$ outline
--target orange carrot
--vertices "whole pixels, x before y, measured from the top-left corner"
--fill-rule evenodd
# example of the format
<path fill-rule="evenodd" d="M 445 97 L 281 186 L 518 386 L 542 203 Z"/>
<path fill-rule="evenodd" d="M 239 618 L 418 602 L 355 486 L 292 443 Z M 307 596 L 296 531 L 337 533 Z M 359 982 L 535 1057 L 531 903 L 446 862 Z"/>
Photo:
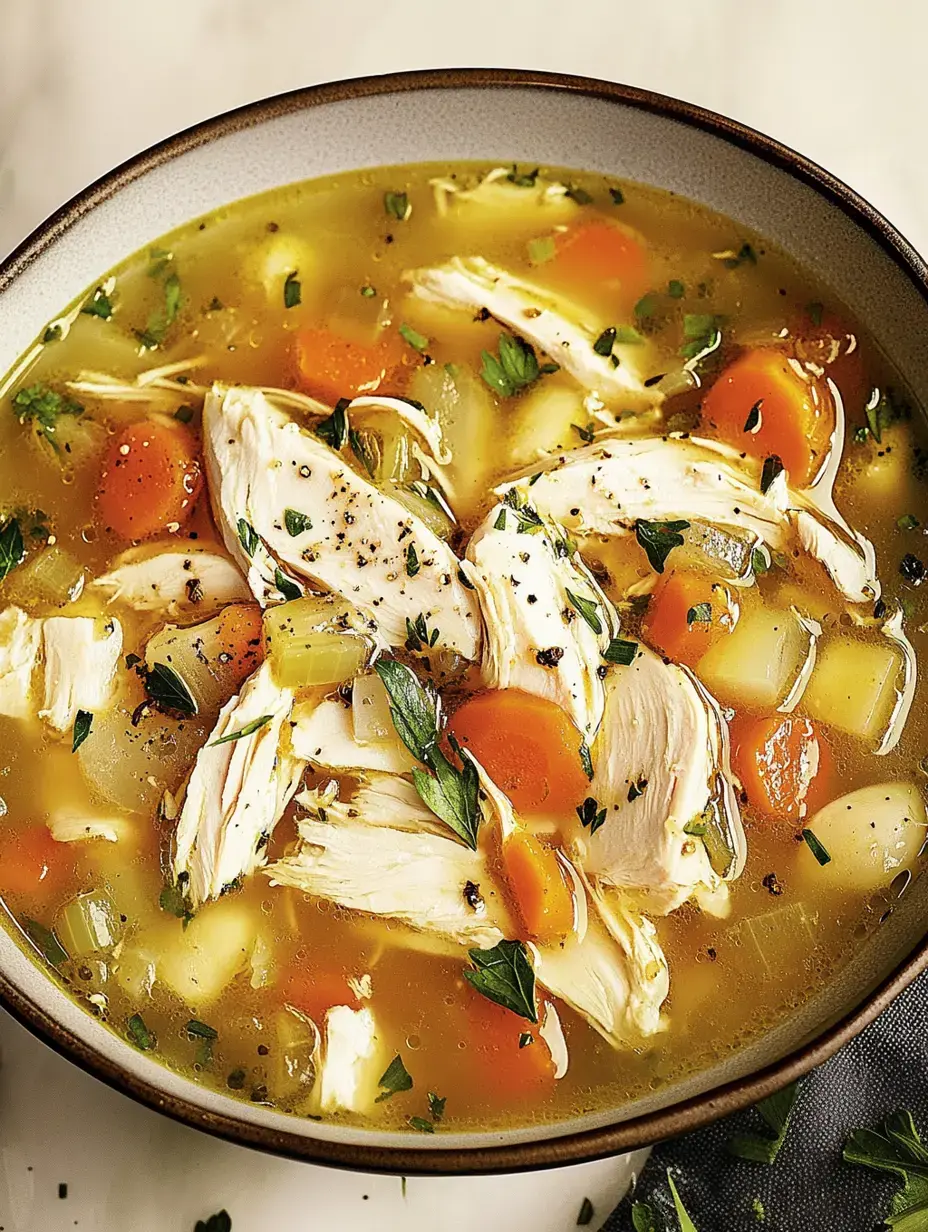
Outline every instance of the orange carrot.
<path fill-rule="evenodd" d="M 352 398 L 377 391 L 384 393 L 401 391 L 405 368 L 418 362 L 418 356 L 393 332 L 384 333 L 378 341 L 367 345 L 345 337 L 323 327 L 302 330 L 296 337 L 296 360 L 300 384 L 308 394 L 332 405 L 341 398 Z"/>
<path fill-rule="evenodd" d="M 262 610 L 258 604 L 235 603 L 227 606 L 220 612 L 217 640 L 220 667 L 228 679 L 228 683 L 233 690 L 257 669 L 264 658 Z"/>
<path fill-rule="evenodd" d="M 619 224 L 593 219 L 570 227 L 555 236 L 556 253 L 548 268 L 558 279 L 574 285 L 578 291 L 604 289 L 619 292 L 623 309 L 630 310 L 650 287 L 650 271 L 647 253 L 641 239 L 630 229 Z"/>
<path fill-rule="evenodd" d="M 489 1000 L 468 987 L 468 991 L 462 992 L 465 1002 L 467 1050 L 456 1063 L 464 1063 L 473 1074 L 472 1081 L 483 1084 L 490 1083 L 500 1099 L 536 1098 L 553 1087 L 555 1069 L 549 1049 L 540 1036 L 538 1025 Z M 545 1009 L 543 1004 L 539 1004 L 539 1023 L 543 1022 Z M 525 1037 L 530 1037 L 532 1043 L 527 1043 Z"/>
<path fill-rule="evenodd" d="M 651 645 L 676 662 L 695 666 L 710 647 L 734 629 L 739 613 L 739 606 L 726 587 L 707 576 L 696 573 L 674 571 L 665 575 L 653 594 L 645 616 L 644 636 Z"/>
<path fill-rule="evenodd" d="M 309 966 L 302 966 L 283 979 L 281 986 L 282 1002 L 311 1017 L 320 1027 L 327 1010 L 337 1005 L 344 1005 L 354 1009 L 360 1008 L 360 1000 L 348 983 L 348 974 L 343 971 L 330 970 Z"/>
<path fill-rule="evenodd" d="M 555 851 L 540 840 L 526 831 L 519 828 L 503 844 L 503 864 L 506 877 L 527 937 L 542 943 L 555 942 L 564 938 L 572 929 L 574 914 L 574 903 Z"/>
<path fill-rule="evenodd" d="M 723 371 L 709 391 L 702 404 L 703 424 L 720 439 L 755 457 L 779 456 L 794 486 L 804 486 L 813 479 L 825 456 L 834 424 L 834 415 L 830 397 L 821 382 L 792 364 L 785 352 L 773 347 L 746 351 Z"/>
<path fill-rule="evenodd" d="M 750 804 L 767 818 L 795 823 L 810 815 L 829 799 L 833 786 L 833 763 L 830 752 L 817 727 L 811 720 L 792 716 L 775 715 L 767 718 L 739 718 L 731 722 L 732 766 L 742 783 Z"/>
<path fill-rule="evenodd" d="M 61 893 L 73 872 L 74 858 L 70 845 L 57 842 L 44 824 L 36 824 L 25 830 L 6 835 L 0 845 L 0 893 L 25 900 L 32 906 L 46 905 L 54 901 Z"/>
<path fill-rule="evenodd" d="M 515 690 L 495 690 L 476 695 L 468 699 L 450 718 L 449 729 L 463 747 L 470 749 L 496 783 L 509 797 L 516 812 L 522 815 L 571 813 L 585 796 L 589 783 L 579 760 L 580 734 L 560 708 L 552 702 Z"/>
<path fill-rule="evenodd" d="M 858 332 L 850 328 L 833 313 L 825 312 L 817 324 L 806 315 L 799 321 L 793 323 L 791 329 L 796 355 L 802 362 L 812 364 L 824 370 L 827 377 L 834 381 L 840 393 L 848 416 L 859 420 L 862 416 L 869 391 Z"/>
<path fill-rule="evenodd" d="M 191 514 L 202 484 L 201 465 L 198 446 L 194 436 L 184 425 L 148 420 L 131 425 L 115 437 L 105 457 L 96 499 L 98 516 L 105 529 L 129 540 L 140 540 L 185 523 Z"/>

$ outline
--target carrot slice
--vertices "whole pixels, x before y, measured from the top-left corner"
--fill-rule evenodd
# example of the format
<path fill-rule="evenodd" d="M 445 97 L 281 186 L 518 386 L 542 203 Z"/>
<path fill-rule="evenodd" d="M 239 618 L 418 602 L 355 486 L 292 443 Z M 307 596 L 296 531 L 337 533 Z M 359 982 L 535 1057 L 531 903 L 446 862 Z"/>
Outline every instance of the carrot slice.
<path fill-rule="evenodd" d="M 281 987 L 282 1001 L 310 1017 L 320 1026 L 327 1010 L 337 1005 L 344 1005 L 354 1009 L 360 1008 L 361 1003 L 356 993 L 349 984 L 347 972 L 308 967 L 300 967 L 283 980 Z"/>
<path fill-rule="evenodd" d="M 574 903 L 555 851 L 530 833 L 520 829 L 508 837 L 503 846 L 503 867 L 527 936 L 542 943 L 554 942 L 563 938 L 572 930 L 574 915 Z"/>
<path fill-rule="evenodd" d="M 822 384 L 811 376 L 806 378 L 783 351 L 775 348 L 758 348 L 744 353 L 722 372 L 702 403 L 702 420 L 718 438 L 758 458 L 775 455 L 780 458 L 793 484 L 803 487 L 813 479 L 827 452 L 835 420 L 831 400 Z"/>
<path fill-rule="evenodd" d="M 739 606 L 725 586 L 704 575 L 680 571 L 665 574 L 654 592 L 647 610 L 643 632 L 648 642 L 674 661 L 694 667 L 710 647 L 733 630 L 739 616 Z"/>
<path fill-rule="evenodd" d="M 106 529 L 127 540 L 140 540 L 184 524 L 191 515 L 202 484 L 202 471 L 197 440 L 182 424 L 170 425 L 153 419 L 131 425 L 115 437 L 105 457 L 96 499 L 98 516 Z"/>
<path fill-rule="evenodd" d="M 51 903 L 62 892 L 74 869 L 74 857 L 69 845 L 57 842 L 44 824 L 36 824 L 25 830 L 5 835 L 0 844 L 0 893 L 27 900 L 34 905 Z"/>
<path fill-rule="evenodd" d="M 824 369 L 827 377 L 834 381 L 841 395 L 845 410 L 849 417 L 859 419 L 863 414 L 869 390 L 863 358 L 858 334 L 833 313 L 825 312 L 817 325 L 807 317 L 793 325 L 791 331 L 797 356 L 802 362 L 812 364 Z"/>
<path fill-rule="evenodd" d="M 620 292 L 622 305 L 629 310 L 648 290 L 651 280 L 648 256 L 641 239 L 631 230 L 615 223 L 595 219 L 570 227 L 555 236 L 555 256 L 547 268 L 558 278 L 575 285 L 579 290 L 603 287 Z"/>
<path fill-rule="evenodd" d="M 463 747 L 470 749 L 496 783 L 509 797 L 515 810 L 522 815 L 571 813 L 586 793 L 589 784 L 579 759 L 580 734 L 560 708 L 552 702 L 515 690 L 495 690 L 476 695 L 464 702 L 449 720 L 449 729 Z"/>
<path fill-rule="evenodd" d="M 217 634 L 217 642 L 220 664 L 229 681 L 230 687 L 236 687 L 252 674 L 264 659 L 262 610 L 258 604 L 238 603 L 229 605 L 220 612 Z"/>
<path fill-rule="evenodd" d="M 375 343 L 366 345 L 343 336 L 323 327 L 302 330 L 296 337 L 296 360 L 300 384 L 308 394 L 332 405 L 341 398 L 353 398 L 363 394 L 397 392 L 402 389 L 404 369 L 419 362 L 416 354 L 404 345 L 398 334 L 386 333 Z"/>
<path fill-rule="evenodd" d="M 475 991 L 469 989 L 465 1006 L 467 1051 L 457 1062 L 463 1061 L 473 1073 L 473 1081 L 483 1084 L 491 1083 L 499 1101 L 537 1097 L 553 1087 L 555 1068 L 549 1049 L 539 1034 L 539 1026 L 490 1001 Z M 544 1020 L 545 1006 L 539 1004 L 539 1024 Z"/>
<path fill-rule="evenodd" d="M 750 804 L 767 818 L 795 823 L 810 815 L 833 794 L 833 760 L 816 724 L 807 718 L 775 715 L 767 718 L 737 718 L 730 725 L 732 748 L 732 766 L 742 783 Z"/>

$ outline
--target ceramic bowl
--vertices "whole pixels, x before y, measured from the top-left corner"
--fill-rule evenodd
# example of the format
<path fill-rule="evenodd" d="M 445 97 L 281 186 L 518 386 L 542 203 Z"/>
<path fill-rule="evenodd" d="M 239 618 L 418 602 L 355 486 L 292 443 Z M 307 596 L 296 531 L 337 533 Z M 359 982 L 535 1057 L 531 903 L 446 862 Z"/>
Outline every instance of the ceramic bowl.
<path fill-rule="evenodd" d="M 77 197 L 41 226 L 0 268 L 0 372 L 10 367 L 47 321 L 107 269 L 166 231 L 242 197 L 302 179 L 365 167 L 430 160 L 473 159 L 575 166 L 660 186 L 718 210 L 775 241 L 807 267 L 863 320 L 924 405 L 928 405 L 928 288 L 925 265 L 903 238 L 871 206 L 823 170 L 768 138 L 722 117 L 665 97 L 595 80 L 496 70 L 451 70 L 333 83 L 262 101 L 185 131 L 118 168 Z M 765 1096 L 826 1058 L 872 1019 L 928 962 L 923 936 L 928 882 L 923 878 L 846 968 L 791 1018 L 735 1055 L 631 1103 L 550 1126 L 426 1137 L 301 1120 L 225 1097 L 170 1072 L 112 1033 L 66 997 L 6 931 L 0 930 L 0 997 L 7 1008 L 39 1036 L 103 1080 L 166 1114 L 229 1139 L 271 1151 L 350 1167 L 411 1173 L 521 1170 L 586 1160 L 625 1151 L 698 1126 Z"/>

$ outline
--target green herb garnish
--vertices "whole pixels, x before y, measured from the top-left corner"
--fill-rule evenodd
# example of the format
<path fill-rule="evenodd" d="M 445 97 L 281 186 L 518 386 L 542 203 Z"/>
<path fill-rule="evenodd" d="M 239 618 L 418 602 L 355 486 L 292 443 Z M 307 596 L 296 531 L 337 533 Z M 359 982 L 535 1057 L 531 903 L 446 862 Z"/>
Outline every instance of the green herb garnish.
<path fill-rule="evenodd" d="M 756 1162 L 773 1164 L 784 1142 L 797 1095 L 798 1085 L 794 1083 L 758 1103 L 755 1108 L 771 1132 L 772 1137 L 738 1134 L 729 1139 L 728 1152 L 738 1157 Z"/>
<path fill-rule="evenodd" d="M 63 326 L 58 322 L 47 327 L 44 332 L 42 338 L 43 344 L 49 344 L 60 341 L 64 334 Z"/>
<path fill-rule="evenodd" d="M 615 343 L 618 345 L 639 345 L 645 343 L 645 337 L 634 326 L 628 325 L 620 325 L 615 328 Z"/>
<path fill-rule="evenodd" d="M 604 652 L 603 657 L 607 662 L 620 665 L 627 666 L 633 662 L 639 647 L 637 642 L 618 638 L 613 638 Z"/>
<path fill-rule="evenodd" d="M 113 305 L 111 300 L 104 290 L 102 286 L 98 286 L 89 299 L 85 302 L 80 311 L 86 315 L 95 316 L 105 321 L 109 321 L 113 314 Z"/>
<path fill-rule="evenodd" d="M 722 336 L 718 317 L 713 314 L 688 314 L 684 315 L 683 325 L 684 341 L 679 350 L 680 356 L 689 361 L 699 360 L 717 349 L 721 343 Z"/>
<path fill-rule="evenodd" d="M 435 1128 L 432 1122 L 420 1116 L 411 1116 L 409 1119 L 410 1126 L 420 1132 L 431 1133 L 435 1133 Z"/>
<path fill-rule="evenodd" d="M 435 1122 L 441 1121 L 444 1115 L 447 1100 L 446 1097 L 439 1097 L 435 1092 L 428 1092 L 428 1099 L 429 1109 L 432 1117 Z"/>
<path fill-rule="evenodd" d="M 689 528 L 690 524 L 687 520 L 661 521 L 651 521 L 639 519 L 635 527 L 636 539 L 645 552 L 652 567 L 657 573 L 663 573 L 666 560 L 671 551 L 684 543 L 684 537 L 680 532 Z"/>
<path fill-rule="evenodd" d="M 324 441 L 335 451 L 340 451 L 344 446 L 348 438 L 348 418 L 346 412 L 346 408 L 349 404 L 348 400 L 343 399 L 338 402 L 330 415 L 319 422 L 315 427 L 314 431 L 317 436 Z"/>
<path fill-rule="evenodd" d="M 607 810 L 604 806 L 600 810 L 597 799 L 590 797 L 586 797 L 581 806 L 576 807 L 576 812 L 583 827 L 589 829 L 591 837 L 605 822 Z"/>
<path fill-rule="evenodd" d="M 634 315 L 640 319 L 648 319 L 653 317 L 657 312 L 659 305 L 659 298 L 656 292 L 650 291 L 643 295 L 634 306 Z"/>
<path fill-rule="evenodd" d="M 77 416 L 83 413 L 84 407 L 79 403 L 41 384 L 36 384 L 17 391 L 12 400 L 13 411 L 21 424 L 28 422 L 34 423 L 39 434 L 58 452 L 59 448 L 55 435 L 59 419 L 63 416 Z"/>
<path fill-rule="evenodd" d="M 528 255 L 531 262 L 536 265 L 545 263 L 553 259 L 556 254 L 555 242 L 552 236 L 544 236 L 529 240 L 527 246 Z"/>
<path fill-rule="evenodd" d="M 594 352 L 601 356 L 606 357 L 611 356 L 616 339 L 617 332 L 616 327 L 610 326 L 603 330 L 594 342 L 593 347 Z"/>
<path fill-rule="evenodd" d="M 588 779 L 592 780 L 594 776 L 594 770 L 590 748 L 586 741 L 582 739 L 579 746 L 578 752 L 581 765 Z"/>
<path fill-rule="evenodd" d="M 153 1049 L 156 1044 L 155 1036 L 147 1027 L 140 1014 L 136 1013 L 129 1018 L 127 1024 L 128 1035 L 130 1039 L 140 1050 L 147 1051 Z"/>
<path fill-rule="evenodd" d="M 198 1221 L 195 1226 L 194 1232 L 231 1232 L 232 1226 L 231 1218 L 225 1210 L 223 1210 L 211 1216 L 205 1221 Z"/>
<path fill-rule="evenodd" d="M 571 427 L 578 435 L 583 442 L 587 444 L 595 442 L 595 424 L 591 422 L 586 425 L 571 424 Z"/>
<path fill-rule="evenodd" d="M 904 514 L 898 518 L 896 524 L 899 529 L 903 531 L 907 531 L 915 529 L 920 525 L 919 521 L 913 514 Z"/>
<path fill-rule="evenodd" d="M 224 735 L 211 742 L 207 747 L 213 747 L 245 738 L 253 734 L 271 721 L 273 715 L 267 714 L 258 717 L 246 724 L 242 728 Z"/>
<path fill-rule="evenodd" d="M 157 663 L 145 673 L 144 682 L 146 692 L 151 702 L 162 710 L 178 712 L 189 717 L 198 714 L 198 706 L 187 686 L 178 674 L 166 664 Z"/>
<path fill-rule="evenodd" d="M 654 1211 L 650 1204 L 636 1200 L 631 1207 L 632 1225 L 635 1232 L 659 1232 Z"/>
<path fill-rule="evenodd" d="M 0 583 L 4 580 L 10 573 L 24 561 L 26 552 L 19 522 L 17 518 L 9 518 L 0 529 Z"/>
<path fill-rule="evenodd" d="M 739 250 L 724 254 L 717 254 L 726 268 L 732 269 L 736 268 L 745 263 L 757 265 L 757 255 L 750 242 L 744 242 L 741 246 Z"/>
<path fill-rule="evenodd" d="M 301 283 L 297 276 L 298 272 L 295 270 L 288 274 L 285 280 L 283 290 L 283 299 L 285 309 L 291 309 L 297 306 L 301 303 Z"/>
<path fill-rule="evenodd" d="M 625 202 L 625 198 L 621 188 L 610 186 L 609 191 L 611 199 L 613 205 L 620 205 Z"/>
<path fill-rule="evenodd" d="M 517 164 L 513 163 L 511 172 L 507 174 L 507 180 L 519 187 L 534 187 L 541 168 L 537 167 L 530 172 L 524 173 L 518 172 Z"/>
<path fill-rule="evenodd" d="M 417 331 L 406 323 L 401 323 L 398 330 L 401 337 L 411 346 L 420 353 L 426 353 L 429 343 L 429 339 L 425 336 Z"/>
<path fill-rule="evenodd" d="M 413 1085 L 413 1079 L 406 1069 L 401 1056 L 397 1054 L 379 1080 L 378 1085 L 383 1090 L 376 1098 L 375 1102 L 379 1103 L 391 1098 L 395 1094 L 411 1089 Z"/>
<path fill-rule="evenodd" d="M 909 1111 L 901 1108 L 888 1116 L 878 1130 L 858 1129 L 850 1134 L 844 1146 L 843 1158 L 847 1162 L 892 1175 L 903 1184 L 893 1196 L 885 1221 L 899 1232 L 923 1232 L 928 1225 L 928 1154 Z"/>
<path fill-rule="evenodd" d="M 701 602 L 688 609 L 686 619 L 688 627 L 695 623 L 711 623 L 712 617 L 712 611 L 710 602 Z"/>
<path fill-rule="evenodd" d="M 671 298 L 678 299 L 683 298 L 685 294 L 685 287 L 682 281 L 675 279 L 668 281 L 667 293 Z"/>
<path fill-rule="evenodd" d="M 177 318 L 182 301 L 182 294 L 179 276 L 175 273 L 170 273 L 164 283 L 164 306 L 150 315 L 144 330 L 135 331 L 137 338 L 145 349 L 156 349 L 163 342 L 168 330 Z M 168 253 L 165 264 L 172 258 Z"/>
<path fill-rule="evenodd" d="M 407 576 L 411 578 L 416 576 L 421 568 L 415 546 L 411 542 L 407 547 L 405 558 L 405 567 Z"/>
<path fill-rule="evenodd" d="M 260 538 L 252 525 L 244 518 L 237 519 L 237 532 L 239 540 L 244 551 L 249 558 L 253 557 L 260 544 Z"/>
<path fill-rule="evenodd" d="M 822 866 L 826 865 L 831 862 L 832 858 L 830 854 L 822 843 L 817 837 L 812 830 L 805 828 L 800 832 L 802 837 L 808 846 L 818 863 Z"/>
<path fill-rule="evenodd" d="M 383 200 L 386 214 L 398 221 L 407 221 L 411 214 L 411 205 L 406 192 L 400 192 L 386 191 Z"/>
<path fill-rule="evenodd" d="M 588 205 L 593 203 L 594 198 L 589 192 L 581 187 L 577 186 L 568 185 L 565 196 L 580 205 Z"/>
<path fill-rule="evenodd" d="M 168 883 L 164 885 L 159 895 L 159 906 L 166 913 L 184 921 L 185 927 L 193 917 L 193 913 L 185 896 L 184 887 L 188 879 L 187 874 L 181 874 L 176 883 Z"/>
<path fill-rule="evenodd" d="M 602 623 L 597 613 L 598 605 L 596 601 L 583 596 L 579 596 L 567 589 L 566 594 L 569 601 L 574 608 L 589 626 L 595 634 L 600 635 L 603 629 Z"/>
<path fill-rule="evenodd" d="M 360 293 L 362 297 L 368 298 L 376 296 L 376 290 L 371 284 L 365 284 L 360 289 Z"/>
<path fill-rule="evenodd" d="M 874 389 L 867 403 L 865 410 L 868 431 L 877 443 L 881 443 L 883 430 L 911 417 L 911 406 L 890 387 L 884 390 Z"/>
<path fill-rule="evenodd" d="M 538 1022 L 535 1001 L 535 976 L 525 945 L 520 941 L 503 940 L 491 949 L 473 949 L 468 952 L 474 968 L 464 970 L 464 976 L 473 987 L 485 997 L 533 1023 Z"/>
<path fill-rule="evenodd" d="M 776 478 L 784 469 L 782 461 L 778 455 L 770 455 L 764 459 L 760 485 L 760 490 L 762 494 L 766 494 Z"/>
<path fill-rule="evenodd" d="M 627 800 L 630 804 L 643 795 L 648 786 L 648 780 L 640 776 L 636 781 L 630 782 L 627 794 Z"/>
<path fill-rule="evenodd" d="M 77 751 L 80 746 L 87 738 L 90 734 L 93 720 L 93 713 L 79 709 L 75 717 L 72 736 L 72 753 Z"/>
<path fill-rule="evenodd" d="M 504 397 L 510 397 L 530 385 L 544 372 L 556 370 L 556 366 L 546 365 L 540 366 L 532 346 L 518 336 L 502 332 L 499 338 L 498 356 L 483 350 L 481 376 L 491 389 Z"/>
<path fill-rule="evenodd" d="M 288 535 L 294 538 L 312 529 L 312 522 L 310 516 L 298 510 L 287 507 L 284 512 L 284 524 Z"/>
<path fill-rule="evenodd" d="M 57 967 L 69 959 L 69 955 L 60 942 L 54 932 L 34 919 L 26 917 L 23 921 L 23 928 L 30 939 L 50 965 Z"/>
<path fill-rule="evenodd" d="M 285 574 L 280 567 L 275 568 L 274 581 L 277 589 L 286 601 L 292 601 L 301 598 L 303 593 L 300 587 Z"/>
<path fill-rule="evenodd" d="M 584 1197 L 576 1221 L 576 1226 L 586 1226 L 591 1223 L 595 1213 L 595 1209 L 591 1201 L 588 1197 Z"/>

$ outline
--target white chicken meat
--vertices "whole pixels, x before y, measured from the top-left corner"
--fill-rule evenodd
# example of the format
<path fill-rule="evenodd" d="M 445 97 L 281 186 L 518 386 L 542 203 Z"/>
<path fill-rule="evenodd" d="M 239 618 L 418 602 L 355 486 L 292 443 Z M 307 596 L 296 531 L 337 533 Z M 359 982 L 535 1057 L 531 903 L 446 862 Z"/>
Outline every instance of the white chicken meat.
<path fill-rule="evenodd" d="M 133 548 L 121 554 L 108 572 L 95 580 L 93 586 L 106 594 L 112 602 L 119 602 L 137 610 L 163 612 L 171 616 L 181 613 L 210 613 L 229 603 L 252 600 L 252 593 L 243 575 L 235 563 L 225 556 L 207 549 L 179 550 L 172 546 L 168 549 Z"/>
<path fill-rule="evenodd" d="M 32 717 L 35 713 L 33 698 L 33 675 L 39 661 L 42 642 L 42 621 L 32 617 L 16 606 L 10 606 L 0 613 L 0 715 L 20 719 Z"/>
<path fill-rule="evenodd" d="M 60 733 L 72 728 L 79 709 L 94 714 L 107 708 L 114 698 L 117 673 L 123 642 L 121 624 L 115 619 L 97 620 L 91 617 L 51 617 L 42 621 L 42 653 L 44 661 L 44 700 L 39 715 Z"/>

